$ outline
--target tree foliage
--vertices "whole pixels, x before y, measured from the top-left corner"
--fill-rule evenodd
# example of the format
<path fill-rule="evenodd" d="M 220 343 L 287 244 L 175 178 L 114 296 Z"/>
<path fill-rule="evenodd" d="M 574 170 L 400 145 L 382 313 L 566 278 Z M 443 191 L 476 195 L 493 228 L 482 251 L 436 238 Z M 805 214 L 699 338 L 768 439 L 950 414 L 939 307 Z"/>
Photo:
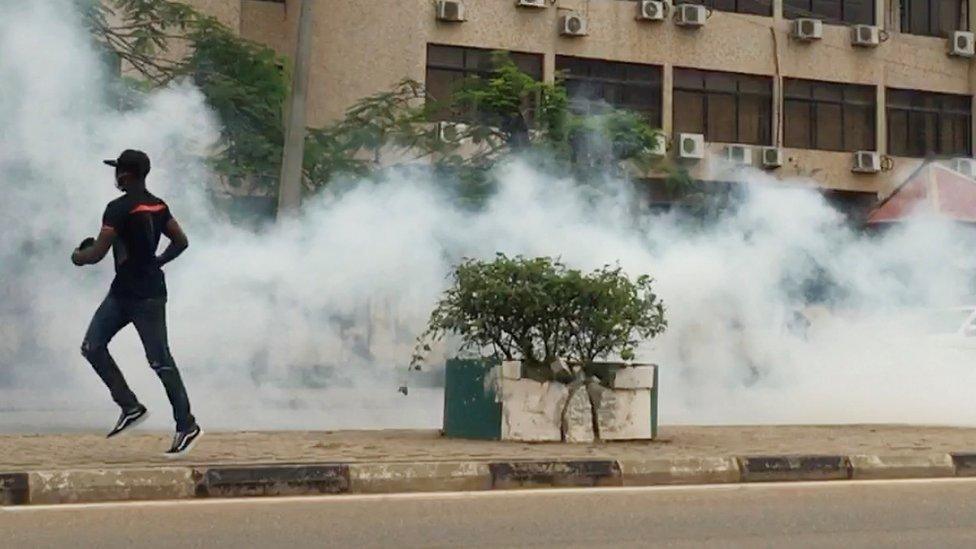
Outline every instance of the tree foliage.
<path fill-rule="evenodd" d="M 136 92 L 165 85 L 185 77 L 198 86 L 219 118 L 222 130 L 222 151 L 213 159 L 216 169 L 234 182 L 250 179 L 267 182 L 276 180 L 283 140 L 282 111 L 288 88 L 284 60 L 268 47 L 239 37 L 215 18 L 204 14 L 182 2 L 163 0 L 75 0 L 92 35 L 105 52 L 119 61 L 123 71 L 137 78 L 128 80 Z"/>
<path fill-rule="evenodd" d="M 305 149 L 304 180 L 309 193 L 326 186 L 340 176 L 364 177 L 408 166 L 424 166 L 456 183 L 459 197 L 476 201 L 491 192 L 491 167 L 511 154 L 521 154 L 555 174 L 576 176 L 584 180 L 641 173 L 664 165 L 652 152 L 662 135 L 639 114 L 606 106 L 582 109 L 571 101 L 562 82 L 542 83 L 520 70 L 504 52 L 495 53 L 491 76 L 465 79 L 449 97 L 437 102 L 428 98 L 423 85 L 407 78 L 391 89 L 364 98 L 352 105 L 341 119 L 320 128 L 310 128 Z M 213 159 L 215 168 L 231 182 L 248 181 L 269 192 L 276 187 L 283 142 L 283 107 L 289 87 L 285 61 L 268 47 L 241 38 L 218 21 L 182 2 L 167 0 L 76 0 L 96 41 L 123 66 L 132 93 L 137 94 L 182 78 L 191 79 L 201 90 L 222 123 L 222 149 Z"/>
<path fill-rule="evenodd" d="M 637 113 L 604 105 L 592 112 L 574 107 L 562 82 L 548 83 L 538 81 L 520 70 L 504 52 L 497 52 L 494 57 L 495 68 L 490 76 L 465 78 L 448 98 L 437 101 L 427 98 L 423 84 L 405 79 L 391 90 L 364 98 L 348 110 L 344 118 L 327 127 L 312 131 L 306 158 L 306 174 L 311 187 L 326 185 L 335 175 L 346 173 L 360 176 L 424 160 L 438 173 L 448 173 L 463 184 L 484 184 L 491 167 L 511 154 L 520 154 L 553 172 L 587 179 L 592 177 L 626 176 L 628 164 L 643 172 L 663 165 L 654 151 L 662 134 Z"/>
<path fill-rule="evenodd" d="M 497 358 L 523 361 L 534 377 L 548 379 L 551 375 L 550 365 L 558 358 L 582 365 L 610 357 L 632 360 L 638 344 L 663 332 L 666 327 L 663 304 L 653 290 L 651 277 L 644 275 L 633 281 L 617 266 L 605 266 L 590 273 L 568 268 L 557 260 L 546 257 L 535 258 L 511 257 L 501 254 L 491 261 L 465 260 L 454 268 L 452 286 L 446 290 L 431 315 L 426 331 L 419 337 L 413 362 L 415 366 L 421 363 L 433 344 L 448 335 L 459 336 L 462 350 L 471 350 Z"/>

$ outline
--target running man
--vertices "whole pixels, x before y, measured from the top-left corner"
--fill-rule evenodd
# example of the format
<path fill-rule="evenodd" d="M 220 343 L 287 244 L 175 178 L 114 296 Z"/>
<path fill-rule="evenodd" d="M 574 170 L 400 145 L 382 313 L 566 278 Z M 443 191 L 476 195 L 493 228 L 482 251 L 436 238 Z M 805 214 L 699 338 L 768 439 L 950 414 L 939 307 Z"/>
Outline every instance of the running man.
<path fill-rule="evenodd" d="M 126 150 L 115 160 L 107 160 L 103 162 L 115 168 L 116 187 L 125 194 L 108 204 L 103 217 L 102 227 L 96 239 L 87 238 L 72 254 L 71 261 L 78 266 L 97 264 L 112 248 L 116 274 L 110 290 L 93 317 L 82 344 L 82 353 L 109 389 L 113 399 L 121 408 L 121 415 L 108 437 L 116 436 L 146 420 L 148 412 L 129 388 L 120 370 L 108 351 L 108 344 L 119 331 L 130 323 L 134 325 L 142 342 L 150 365 L 162 382 L 172 407 L 176 425 L 176 434 L 166 456 L 177 457 L 187 454 L 203 433 L 192 415 L 186 390 L 168 345 L 166 314 L 167 293 L 162 266 L 177 258 L 188 246 L 188 239 L 164 202 L 146 190 L 146 177 L 150 171 L 150 160 L 143 151 Z M 161 255 L 156 254 L 161 234 L 171 241 Z"/>

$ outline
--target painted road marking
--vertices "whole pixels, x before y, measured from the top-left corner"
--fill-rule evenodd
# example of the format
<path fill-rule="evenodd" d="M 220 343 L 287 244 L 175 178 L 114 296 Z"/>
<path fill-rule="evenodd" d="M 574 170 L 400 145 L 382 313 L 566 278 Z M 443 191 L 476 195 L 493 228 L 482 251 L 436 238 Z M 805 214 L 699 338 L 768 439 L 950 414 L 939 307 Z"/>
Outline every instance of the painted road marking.
<path fill-rule="evenodd" d="M 772 491 L 788 489 L 817 489 L 843 487 L 867 487 L 924 484 L 976 484 L 976 477 L 966 478 L 895 479 L 878 480 L 816 481 L 761 483 L 743 483 L 625 487 L 546 488 L 539 489 L 478 491 L 466 492 L 438 492 L 375 494 L 318 495 L 273 497 L 185 499 L 175 500 L 103 502 L 92 503 L 6 506 L 0 506 L 0 513 L 25 513 L 60 510 L 65 511 L 91 509 L 165 507 L 203 505 L 268 505 L 316 502 L 322 504 L 339 504 L 351 502 L 418 500 L 438 500 L 516 497 L 565 496 L 584 494 L 613 494 L 618 495 L 660 492 L 742 491 Z"/>

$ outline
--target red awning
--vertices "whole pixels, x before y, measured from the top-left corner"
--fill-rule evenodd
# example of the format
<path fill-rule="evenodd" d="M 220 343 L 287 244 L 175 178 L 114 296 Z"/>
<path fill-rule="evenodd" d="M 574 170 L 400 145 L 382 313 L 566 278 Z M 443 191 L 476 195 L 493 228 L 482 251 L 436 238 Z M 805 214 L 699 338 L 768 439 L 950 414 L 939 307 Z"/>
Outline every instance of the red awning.
<path fill-rule="evenodd" d="M 930 163 L 920 169 L 869 214 L 867 224 L 876 224 L 900 221 L 913 215 L 935 215 L 956 221 L 976 223 L 976 181 L 944 166 L 934 163 Z"/>

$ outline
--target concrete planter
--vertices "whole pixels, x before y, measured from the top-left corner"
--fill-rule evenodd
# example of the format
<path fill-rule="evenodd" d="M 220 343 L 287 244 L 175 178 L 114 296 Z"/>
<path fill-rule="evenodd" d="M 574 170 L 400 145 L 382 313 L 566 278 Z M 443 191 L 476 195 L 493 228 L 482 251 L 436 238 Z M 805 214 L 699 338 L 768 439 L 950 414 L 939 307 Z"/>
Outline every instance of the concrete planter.
<path fill-rule="evenodd" d="M 492 363 L 487 361 L 454 359 L 447 362 L 445 382 L 444 435 L 451 437 L 500 440 L 544 442 L 548 441 L 587 442 L 595 440 L 646 440 L 655 438 L 657 429 L 657 366 L 599 363 L 585 367 L 589 383 L 541 382 L 525 378 L 521 362 Z"/>

